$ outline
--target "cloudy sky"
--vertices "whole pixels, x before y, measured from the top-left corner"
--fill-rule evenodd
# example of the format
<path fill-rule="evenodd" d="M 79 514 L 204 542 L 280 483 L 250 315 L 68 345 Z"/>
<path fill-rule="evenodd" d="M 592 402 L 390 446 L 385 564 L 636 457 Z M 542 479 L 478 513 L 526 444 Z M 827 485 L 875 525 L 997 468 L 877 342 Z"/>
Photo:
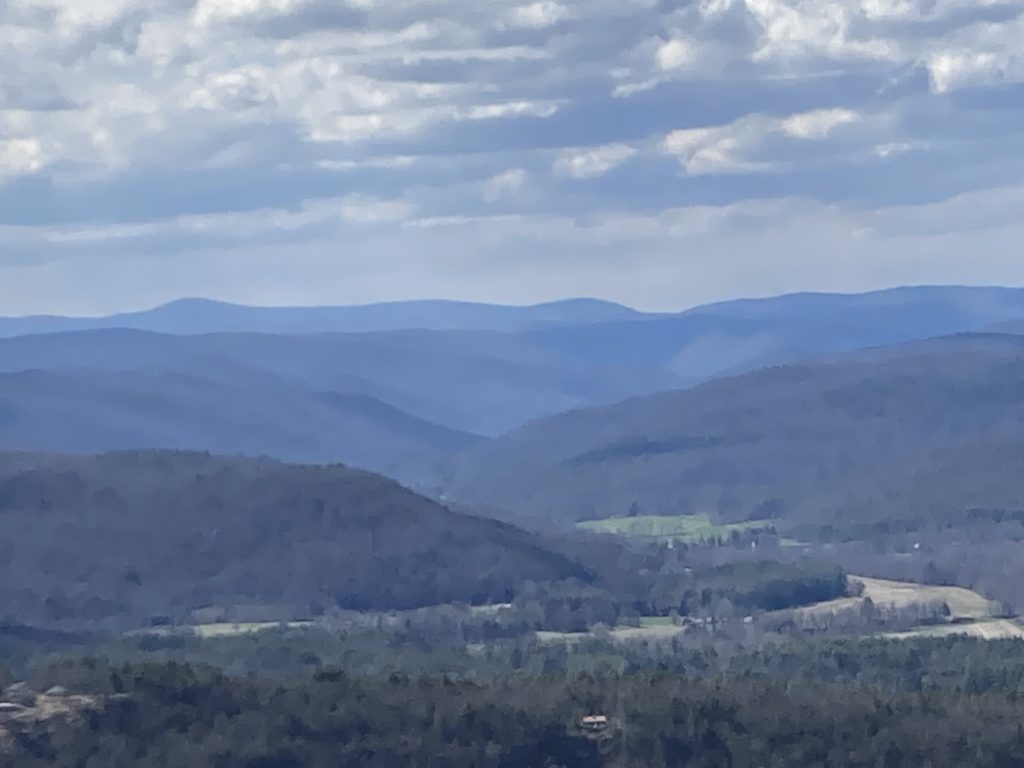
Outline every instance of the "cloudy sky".
<path fill-rule="evenodd" d="M 524 303 L 572 295 L 602 296 L 647 308 L 675 309 L 712 299 L 810 289 L 851 291 L 905 283 L 1024 284 L 1024 0 L 540 0 L 519 5 L 493 0 L 0 0 L 0 313 L 105 313 L 195 295 L 262 304 L 357 303 L 424 296 Z"/>

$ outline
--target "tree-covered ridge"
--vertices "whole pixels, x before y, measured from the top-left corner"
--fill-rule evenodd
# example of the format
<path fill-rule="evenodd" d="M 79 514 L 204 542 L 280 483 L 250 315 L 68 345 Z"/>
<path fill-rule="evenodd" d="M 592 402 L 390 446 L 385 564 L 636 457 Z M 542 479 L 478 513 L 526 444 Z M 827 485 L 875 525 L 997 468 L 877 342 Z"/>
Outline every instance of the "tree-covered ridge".
<path fill-rule="evenodd" d="M 967 335 L 859 353 L 829 361 L 776 368 L 710 383 L 692 390 L 649 396 L 606 408 L 573 412 L 539 422 L 468 452 L 452 484 L 451 495 L 473 502 L 480 500 L 522 515 L 546 516 L 568 522 L 636 514 L 641 515 L 711 514 L 717 523 L 769 519 L 784 534 L 865 537 L 877 523 L 912 530 L 978 520 L 968 509 L 1019 509 L 1024 495 L 1019 435 L 1024 421 L 1024 341 L 1015 336 Z"/>
<path fill-rule="evenodd" d="M 452 602 L 499 603 L 511 600 L 524 583 L 591 578 L 585 567 L 546 547 L 540 538 L 509 525 L 449 510 L 382 477 L 337 466 L 291 466 L 272 461 L 219 458 L 199 453 L 143 452 L 84 457 L 4 456 L 0 459 L 0 615 L 25 624 L 91 624 L 111 621 L 138 627 L 152 620 L 188 621 L 192 612 L 203 608 L 210 621 L 234 611 L 271 620 L 313 617 L 333 608 L 388 610 Z"/>

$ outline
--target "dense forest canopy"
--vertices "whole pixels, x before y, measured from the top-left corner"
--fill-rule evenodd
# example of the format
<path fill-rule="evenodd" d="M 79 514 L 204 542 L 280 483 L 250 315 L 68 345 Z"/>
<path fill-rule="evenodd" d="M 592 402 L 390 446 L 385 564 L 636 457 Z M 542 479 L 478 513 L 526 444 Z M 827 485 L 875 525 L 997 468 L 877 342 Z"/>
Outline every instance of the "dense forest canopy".
<path fill-rule="evenodd" d="M 506 524 L 451 511 L 384 478 L 338 466 L 292 466 L 271 461 L 219 458 L 199 453 L 143 452 L 84 457 L 0 456 L 0 613 L 24 623 L 134 621 L 137 626 L 159 616 L 183 622 L 197 608 L 228 616 L 234 611 L 274 621 L 315 616 L 331 608 L 374 609 L 408 608 L 449 602 L 498 603 L 508 601 L 524 583 L 591 578 L 584 567 L 545 547 L 537 537 Z"/>
<path fill-rule="evenodd" d="M 0 751 L 0 764 L 20 768 L 90 765 L 175 768 L 202 765 L 236 767 L 398 766 L 492 768 L 670 766 L 893 766 L 1012 766 L 1024 761 L 1024 703 L 995 690 L 973 695 L 939 689 L 913 692 L 817 681 L 790 684 L 732 677 L 705 680 L 667 673 L 490 677 L 487 681 L 401 675 L 355 678 L 341 670 L 326 669 L 280 682 L 231 678 L 218 671 L 175 663 L 112 667 L 92 662 L 49 677 L 68 681 L 81 697 L 54 701 L 67 712 L 46 727 L 27 720 L 9 723 Z M 597 735 L 580 728 L 582 717 L 596 712 L 608 718 L 608 728 Z M 867 651 L 848 656 L 848 663 L 876 663 Z"/>

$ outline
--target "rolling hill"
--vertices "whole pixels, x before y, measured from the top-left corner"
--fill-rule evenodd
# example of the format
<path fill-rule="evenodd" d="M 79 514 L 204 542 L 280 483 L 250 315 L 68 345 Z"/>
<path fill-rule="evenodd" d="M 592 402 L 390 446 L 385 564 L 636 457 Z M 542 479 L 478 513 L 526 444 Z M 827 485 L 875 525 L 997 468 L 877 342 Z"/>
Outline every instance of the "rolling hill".
<path fill-rule="evenodd" d="M 531 419 L 590 402 L 611 402 L 634 393 L 672 386 L 674 378 L 657 370 L 593 365 L 534 348 L 515 335 L 483 331 L 284 335 L 261 334 L 167 335 L 117 329 L 0 339 L 0 448 L 48 451 L 98 451 L 137 448 L 189 448 L 254 455 L 267 454 L 294 461 L 339 461 L 380 471 L 397 472 L 466 446 L 480 435 L 497 435 Z"/>
<path fill-rule="evenodd" d="M 230 383 L 177 371 L 34 371 L 0 375 L 0 450 L 83 453 L 148 448 L 183 449 L 197 448 L 232 455 L 272 455 L 296 461 L 319 462 L 345 461 L 353 465 L 395 472 L 412 470 L 472 444 L 481 438 L 420 419 L 373 397 L 356 393 L 320 392 L 258 374 Z"/>
<path fill-rule="evenodd" d="M 715 381 L 684 391 L 642 397 L 609 407 L 574 411 L 535 423 L 502 438 L 468 449 L 448 490 L 448 497 L 469 503 L 486 502 L 524 516 L 543 516 L 563 523 L 629 515 L 710 514 L 718 523 L 771 520 L 780 530 L 827 536 L 879 530 L 968 521 L 970 509 L 1024 509 L 1024 338 L 976 333 L 853 353 L 817 363 L 784 366 Z"/>
<path fill-rule="evenodd" d="M 274 621 L 310 617 L 335 608 L 389 610 L 460 601 L 476 603 L 505 602 L 525 583 L 589 577 L 580 565 L 546 548 L 542 540 L 512 526 L 451 511 L 384 478 L 338 466 L 319 467 L 286 465 L 268 460 L 236 460 L 195 453 L 139 452 L 83 457 L 63 457 L 17 454 L 0 455 L 0 621 L 62 625 L 140 625 L 156 616 L 187 622 L 194 611 Z"/>

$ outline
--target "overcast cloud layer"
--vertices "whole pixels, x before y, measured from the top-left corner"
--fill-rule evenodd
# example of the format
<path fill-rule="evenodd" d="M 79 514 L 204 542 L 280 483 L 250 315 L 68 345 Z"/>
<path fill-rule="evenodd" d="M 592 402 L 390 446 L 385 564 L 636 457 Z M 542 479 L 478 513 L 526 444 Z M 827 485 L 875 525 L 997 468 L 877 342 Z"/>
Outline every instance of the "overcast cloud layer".
<path fill-rule="evenodd" d="M 387 299 L 449 297 L 522 303 L 571 295 L 596 295 L 647 308 L 679 308 L 710 299 L 808 289 L 857 290 L 902 283 L 1024 283 L 1024 0 L 543 0 L 517 5 L 502 0 L 0 0 L 0 315 L 34 312 L 91 313 L 143 307 L 188 294 L 265 304 L 358 303 Z"/>

